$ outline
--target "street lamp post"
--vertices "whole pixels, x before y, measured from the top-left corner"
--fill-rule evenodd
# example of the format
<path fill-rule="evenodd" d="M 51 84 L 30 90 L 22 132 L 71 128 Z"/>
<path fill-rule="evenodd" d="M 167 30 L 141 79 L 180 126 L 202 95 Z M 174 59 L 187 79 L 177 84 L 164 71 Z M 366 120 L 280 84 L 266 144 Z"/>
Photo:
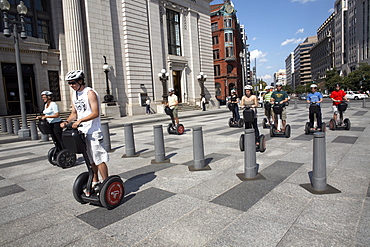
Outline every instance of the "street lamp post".
<path fill-rule="evenodd" d="M 158 75 L 159 79 L 162 83 L 163 91 L 162 98 L 163 98 L 162 102 L 163 104 L 167 102 L 168 98 L 167 91 L 167 82 L 169 74 L 165 69 L 162 69 L 160 73 Z"/>
<path fill-rule="evenodd" d="M 204 82 L 206 81 L 207 75 L 206 75 L 202 72 L 200 72 L 200 73 L 197 77 L 199 83 L 201 88 L 201 93 L 200 95 L 202 99 L 205 95 L 204 90 Z"/>
<path fill-rule="evenodd" d="M 240 61 L 241 59 L 242 74 L 242 85 L 245 86 L 245 80 L 244 65 L 244 53 L 242 51 L 239 53 Z"/>
<path fill-rule="evenodd" d="M 104 60 L 104 64 L 103 66 L 104 72 L 106 75 L 106 96 L 105 94 L 103 103 L 110 103 L 107 105 L 111 104 L 115 104 L 113 95 L 110 94 L 109 84 L 108 79 L 108 74 L 110 70 L 110 66 L 106 61 L 106 56 L 103 56 Z"/>
<path fill-rule="evenodd" d="M 27 39 L 27 34 L 25 28 L 25 24 L 24 17 L 27 13 L 27 8 L 21 0 L 20 3 L 17 7 L 17 11 L 20 17 L 20 21 L 13 19 L 8 19 L 8 12 L 10 8 L 10 3 L 6 0 L 0 0 L 0 8 L 3 14 L 4 29 L 3 32 L 5 37 L 10 37 L 11 33 L 10 29 L 13 28 L 13 34 L 15 47 L 15 51 L 17 74 L 19 92 L 20 106 L 22 119 L 22 123 L 21 128 L 18 132 L 19 137 L 30 137 L 30 131 L 27 125 L 26 107 L 25 103 L 24 90 L 22 70 L 20 56 L 19 42 L 19 38 L 18 34 L 20 33 L 20 37 L 23 39 Z"/>

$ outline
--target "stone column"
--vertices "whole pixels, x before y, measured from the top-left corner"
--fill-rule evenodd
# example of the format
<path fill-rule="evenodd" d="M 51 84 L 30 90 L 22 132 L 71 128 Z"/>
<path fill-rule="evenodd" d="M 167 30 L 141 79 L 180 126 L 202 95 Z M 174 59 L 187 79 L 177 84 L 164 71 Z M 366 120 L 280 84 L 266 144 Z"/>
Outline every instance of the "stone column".
<path fill-rule="evenodd" d="M 63 0 L 63 6 L 64 28 L 65 34 L 66 54 L 68 67 L 68 71 L 71 70 L 85 70 L 85 49 L 83 37 L 82 19 L 81 10 L 81 5 L 79 0 Z"/>

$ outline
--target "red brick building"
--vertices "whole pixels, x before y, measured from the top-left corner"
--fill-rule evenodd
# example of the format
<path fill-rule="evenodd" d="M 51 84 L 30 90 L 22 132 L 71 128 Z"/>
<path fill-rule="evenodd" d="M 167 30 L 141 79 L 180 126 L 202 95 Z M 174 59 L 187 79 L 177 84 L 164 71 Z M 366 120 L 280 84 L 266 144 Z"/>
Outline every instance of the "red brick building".
<path fill-rule="evenodd" d="M 240 30 L 240 25 L 236 16 L 236 11 L 230 1 L 225 1 L 224 4 L 211 5 L 211 21 L 212 35 L 213 49 L 214 71 L 216 94 L 216 98 L 219 100 L 224 101 L 232 89 L 236 89 L 239 97 L 241 97 L 243 93 L 242 67 L 239 53 L 243 50 L 243 43 Z"/>

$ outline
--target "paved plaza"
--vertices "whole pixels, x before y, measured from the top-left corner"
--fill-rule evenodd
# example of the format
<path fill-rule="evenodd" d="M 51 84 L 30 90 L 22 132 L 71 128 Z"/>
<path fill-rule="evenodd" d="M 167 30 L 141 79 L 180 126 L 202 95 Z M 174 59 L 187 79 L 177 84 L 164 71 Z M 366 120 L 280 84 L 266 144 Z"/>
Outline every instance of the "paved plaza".
<path fill-rule="evenodd" d="M 110 176 L 117 173 L 125 183 L 125 196 L 123 204 L 112 210 L 88 204 L 79 204 L 73 197 L 72 186 L 76 177 L 87 169 L 80 154 L 75 167 L 63 169 L 47 162 L 47 152 L 53 145 L 51 141 L 21 139 L 12 134 L 0 133 L 0 246 L 182 246 L 370 246 L 370 144 L 370 108 L 363 108 L 361 101 L 352 101 L 350 108 L 344 113 L 352 122 L 351 130 L 326 130 L 326 146 L 327 184 L 341 192 L 332 194 L 312 194 L 300 185 L 310 183 L 308 172 L 312 171 L 313 145 L 313 135 L 304 135 L 304 126 L 308 118 L 308 110 L 302 102 L 295 107 L 294 103 L 287 107 L 288 122 L 292 128 L 291 138 L 270 137 L 268 129 L 262 129 L 263 110 L 259 109 L 259 131 L 267 136 L 267 152 L 256 154 L 260 174 L 266 179 L 253 181 L 241 181 L 237 175 L 244 172 L 244 155 L 239 148 L 239 138 L 245 129 L 231 128 L 227 124 L 231 113 L 223 106 L 203 112 L 199 110 L 179 112 L 180 120 L 187 132 L 180 136 L 167 134 L 166 127 L 170 120 L 167 115 L 161 114 L 122 117 L 109 120 L 111 145 L 110 160 L 108 164 Z M 203 134 L 205 161 L 212 170 L 200 171 L 190 171 L 188 167 L 193 165 L 193 127 L 202 127 Z M 169 163 L 151 164 L 155 157 L 153 125 L 163 125 L 166 158 L 171 159 Z M 133 123 L 136 153 L 138 157 L 125 158 L 125 143 L 123 124 Z M 329 99 L 325 99 L 323 110 L 323 121 L 328 123 L 332 115 Z"/>

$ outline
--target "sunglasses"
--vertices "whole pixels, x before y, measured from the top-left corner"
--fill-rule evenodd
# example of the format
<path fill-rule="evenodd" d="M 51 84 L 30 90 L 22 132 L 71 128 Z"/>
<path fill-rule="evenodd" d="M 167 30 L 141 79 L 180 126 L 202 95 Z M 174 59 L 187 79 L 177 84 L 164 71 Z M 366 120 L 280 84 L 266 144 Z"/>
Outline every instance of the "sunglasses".
<path fill-rule="evenodd" d="M 77 83 L 77 81 L 68 81 L 68 83 L 69 85 L 73 85 Z"/>

